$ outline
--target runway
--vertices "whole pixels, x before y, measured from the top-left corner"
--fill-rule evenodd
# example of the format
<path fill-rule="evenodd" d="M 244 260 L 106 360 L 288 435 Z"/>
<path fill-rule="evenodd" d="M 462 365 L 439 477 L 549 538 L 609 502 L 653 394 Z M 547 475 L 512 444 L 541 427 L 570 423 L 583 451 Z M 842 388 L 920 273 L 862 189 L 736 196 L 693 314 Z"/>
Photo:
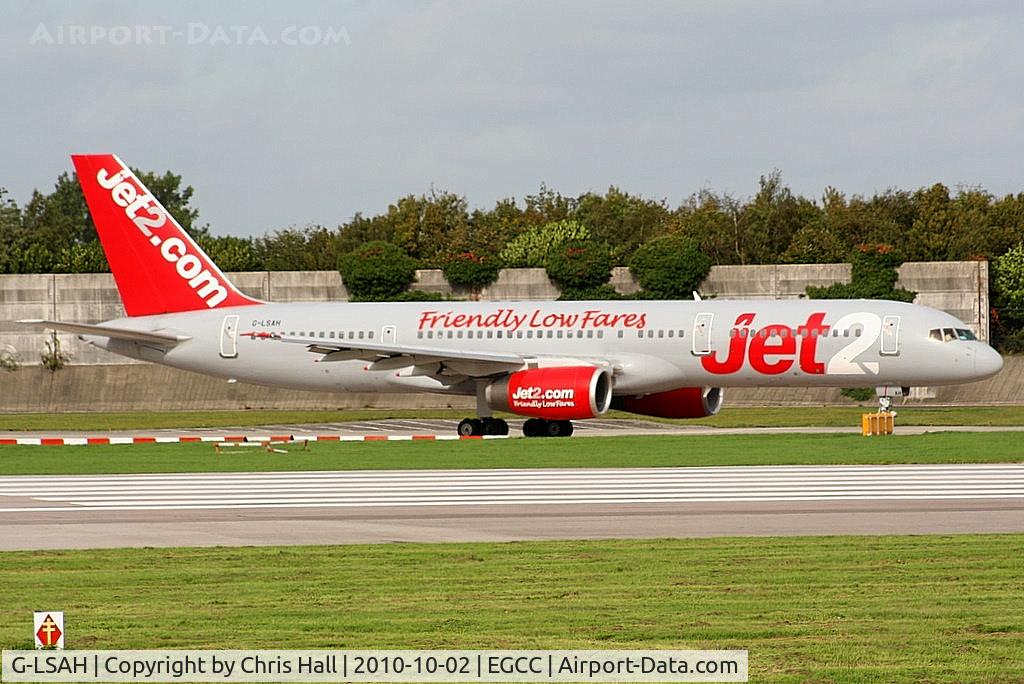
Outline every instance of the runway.
<path fill-rule="evenodd" d="M 786 534 L 946 533 L 1024 531 L 1024 464 L 960 464 L 952 465 L 715 467 L 695 468 L 525 469 L 430 471 L 367 471 L 0 477 L 0 549 L 16 549 L 194 545 L 307 544 L 406 541 L 455 541 Z"/>

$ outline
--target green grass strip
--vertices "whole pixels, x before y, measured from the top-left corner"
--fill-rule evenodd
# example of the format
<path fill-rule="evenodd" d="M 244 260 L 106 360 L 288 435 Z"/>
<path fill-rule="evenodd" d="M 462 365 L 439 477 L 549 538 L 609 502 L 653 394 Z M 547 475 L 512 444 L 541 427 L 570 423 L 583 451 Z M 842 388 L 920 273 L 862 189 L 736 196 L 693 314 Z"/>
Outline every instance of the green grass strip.
<path fill-rule="evenodd" d="M 69 648 L 749 648 L 751 681 L 790 682 L 1020 682 L 1024 639 L 1024 535 L 965 535 L 910 537 L 814 537 L 317 547 L 216 548 L 16 552 L 0 554 L 0 646 L 31 649 L 31 619 L 34 608 L 64 609 Z"/>
<path fill-rule="evenodd" d="M 292 444 L 289 454 L 269 454 L 258 448 L 239 448 L 217 455 L 212 444 L 147 444 L 143 445 L 47 447 L 31 446 L 0 446 L 0 475 L 321 470 L 599 467 L 718 466 L 801 464 L 967 463 L 1024 461 L 1024 440 L 1019 432 L 961 433 L 949 432 L 865 438 L 854 434 L 797 434 L 686 436 L 627 436 L 602 438 L 475 440 L 428 442 L 311 442 L 308 452 Z"/>

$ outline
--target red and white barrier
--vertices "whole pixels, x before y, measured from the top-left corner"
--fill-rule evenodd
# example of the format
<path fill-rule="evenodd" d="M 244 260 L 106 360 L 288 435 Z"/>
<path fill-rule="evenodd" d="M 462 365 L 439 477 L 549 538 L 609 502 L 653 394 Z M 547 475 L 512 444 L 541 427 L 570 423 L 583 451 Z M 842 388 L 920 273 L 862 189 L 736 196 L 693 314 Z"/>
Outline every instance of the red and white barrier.
<path fill-rule="evenodd" d="M 317 435 L 255 435 L 191 435 L 169 436 L 101 436 L 79 437 L 0 437 L 0 445 L 65 446 L 148 444 L 160 443 L 229 442 L 252 442 L 256 443 L 275 442 L 283 443 L 298 442 L 362 442 L 385 441 L 438 441 L 496 439 L 506 439 L 508 436 L 471 436 L 422 434 L 408 435 L 375 434 L 369 435 L 341 435 L 337 434 Z"/>

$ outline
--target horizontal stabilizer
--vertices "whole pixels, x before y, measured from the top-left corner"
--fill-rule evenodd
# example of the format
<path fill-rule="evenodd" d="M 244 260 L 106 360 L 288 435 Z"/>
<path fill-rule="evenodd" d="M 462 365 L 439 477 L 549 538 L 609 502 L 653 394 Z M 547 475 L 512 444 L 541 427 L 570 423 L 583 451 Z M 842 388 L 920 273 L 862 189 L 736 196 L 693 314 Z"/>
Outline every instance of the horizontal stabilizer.
<path fill-rule="evenodd" d="M 82 335 L 89 335 L 136 342 L 143 342 L 168 347 L 174 346 L 181 342 L 191 339 L 191 337 L 160 331 L 145 331 L 125 329 L 111 326 L 35 319 L 19 320 L 19 324 L 31 325 L 41 328 L 50 329 Z"/>

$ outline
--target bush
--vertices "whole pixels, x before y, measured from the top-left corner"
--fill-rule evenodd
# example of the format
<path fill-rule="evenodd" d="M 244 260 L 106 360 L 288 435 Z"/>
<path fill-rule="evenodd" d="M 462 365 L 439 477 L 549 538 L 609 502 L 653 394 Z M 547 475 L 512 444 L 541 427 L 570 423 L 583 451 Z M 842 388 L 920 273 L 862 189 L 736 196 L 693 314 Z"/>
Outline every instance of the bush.
<path fill-rule="evenodd" d="M 585 289 L 568 289 L 562 290 L 558 299 L 561 301 L 585 301 L 608 300 L 616 300 L 625 298 L 610 284 L 605 284 L 593 288 Z"/>
<path fill-rule="evenodd" d="M 840 390 L 840 395 L 854 401 L 863 403 L 876 397 L 876 390 L 872 388 L 867 388 L 862 387 L 858 388 L 845 388 Z"/>
<path fill-rule="evenodd" d="M 515 268 L 524 267 L 544 267 L 548 254 L 557 247 L 573 241 L 587 241 L 590 237 L 590 230 L 578 222 L 567 219 L 532 228 L 521 234 L 505 246 L 500 255 L 502 261 L 509 267 Z"/>
<path fill-rule="evenodd" d="M 388 298 L 386 301 L 395 302 L 408 302 L 431 301 L 442 301 L 444 298 L 441 293 L 433 292 L 428 292 L 421 290 L 407 290 Z"/>
<path fill-rule="evenodd" d="M 496 281 L 502 266 L 501 261 L 497 256 L 489 254 L 478 254 L 471 251 L 451 255 L 445 258 L 442 264 L 442 269 L 449 284 L 458 287 L 465 287 L 474 290 L 482 289 Z"/>
<path fill-rule="evenodd" d="M 548 254 L 544 265 L 548 275 L 562 291 L 569 290 L 580 291 L 592 290 L 608 283 L 613 265 L 610 248 L 605 244 L 580 241 L 574 240 L 554 248 Z"/>
<path fill-rule="evenodd" d="M 368 242 L 350 253 L 342 256 L 339 261 L 339 269 L 345 285 L 353 300 L 372 301 L 388 300 L 402 294 L 414 280 L 418 262 L 396 245 L 381 241 Z"/>
<path fill-rule="evenodd" d="M 827 287 L 807 286 L 806 291 L 809 297 L 817 299 L 881 299 L 908 302 L 915 300 L 916 292 L 894 287 L 899 276 L 896 269 L 903 261 L 888 244 L 863 244 L 858 246 L 850 256 L 851 270 L 851 282 L 847 284 L 838 283 Z"/>
<path fill-rule="evenodd" d="M 629 263 L 630 270 L 639 283 L 643 291 L 642 297 L 656 299 L 690 299 L 709 272 L 712 264 L 711 259 L 701 251 L 696 242 L 682 235 L 674 234 L 652 239 L 639 248 L 633 255 Z"/>

